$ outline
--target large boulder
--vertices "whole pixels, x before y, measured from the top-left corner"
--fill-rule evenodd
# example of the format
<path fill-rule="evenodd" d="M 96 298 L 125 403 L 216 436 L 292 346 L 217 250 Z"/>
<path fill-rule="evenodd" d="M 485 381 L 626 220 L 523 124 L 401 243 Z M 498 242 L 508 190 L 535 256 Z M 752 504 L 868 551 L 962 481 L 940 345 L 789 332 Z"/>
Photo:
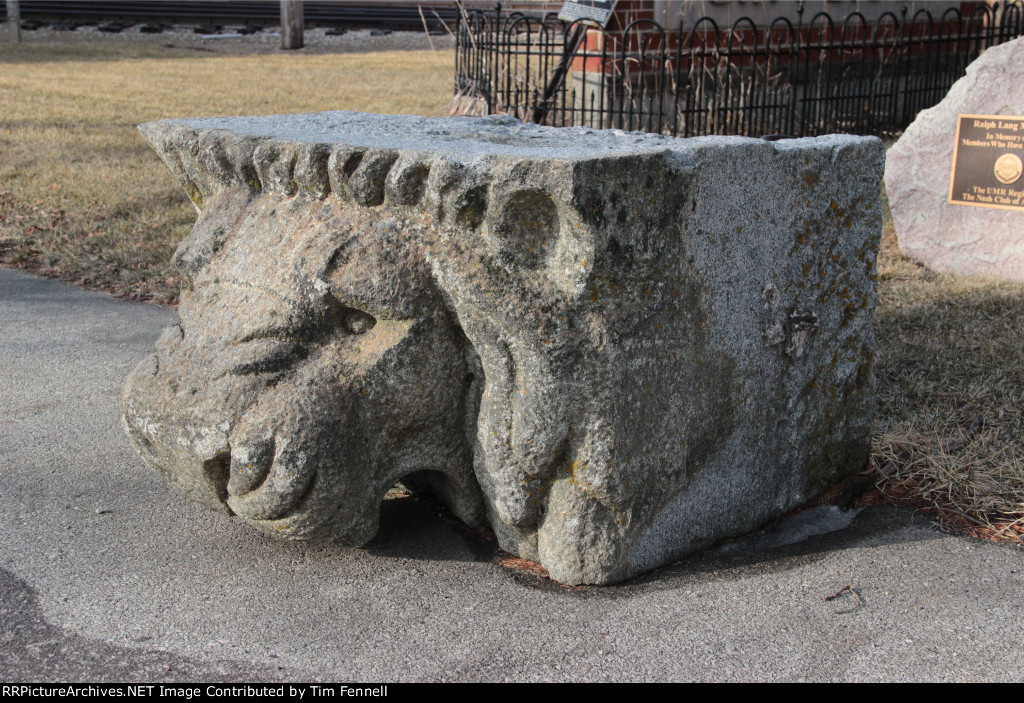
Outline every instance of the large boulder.
<path fill-rule="evenodd" d="M 1015 281 L 1024 281 L 1024 211 L 949 203 L 950 181 L 959 115 L 993 115 L 1024 116 L 1024 37 L 987 50 L 967 68 L 966 75 L 957 82 L 939 104 L 921 112 L 899 140 L 889 150 L 885 171 L 885 183 L 900 248 L 904 254 L 938 271 L 998 277 Z M 1009 188 L 1024 189 L 1024 179 L 1018 178 Z"/>
<path fill-rule="evenodd" d="M 382 495 L 398 481 L 433 490 L 465 522 L 488 522 L 505 550 L 542 563 L 556 580 L 575 584 L 615 582 L 768 522 L 865 464 L 873 415 L 872 354 L 883 147 L 878 139 L 842 136 L 772 142 L 734 137 L 675 139 L 632 133 L 539 127 L 504 118 L 442 120 L 339 112 L 271 117 L 175 120 L 142 125 L 142 132 L 173 170 L 199 210 L 198 223 L 173 258 L 185 279 L 179 318 L 128 381 L 123 398 L 125 426 L 142 456 L 182 492 L 272 533 L 293 538 L 325 537 L 360 546 L 374 535 Z"/>

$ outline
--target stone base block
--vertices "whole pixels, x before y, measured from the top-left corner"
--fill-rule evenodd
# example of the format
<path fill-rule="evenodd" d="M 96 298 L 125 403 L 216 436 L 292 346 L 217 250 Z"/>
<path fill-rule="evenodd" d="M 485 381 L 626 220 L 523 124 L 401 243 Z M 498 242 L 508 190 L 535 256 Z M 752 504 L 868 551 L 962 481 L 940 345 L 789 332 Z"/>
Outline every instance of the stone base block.
<path fill-rule="evenodd" d="M 124 395 L 125 426 L 142 456 L 184 493 L 284 537 L 327 537 L 358 546 L 374 536 L 381 497 L 398 481 L 433 491 L 464 521 L 491 524 L 504 550 L 541 562 L 562 583 L 607 585 L 769 522 L 865 464 L 874 409 L 871 368 L 883 149 L 879 139 L 839 136 L 771 142 L 730 137 L 683 139 L 613 131 L 543 128 L 501 117 L 443 120 L 336 112 L 305 115 L 164 121 L 139 128 L 174 172 L 200 212 L 195 228 L 173 256 L 186 282 L 176 324 L 129 379 Z"/>

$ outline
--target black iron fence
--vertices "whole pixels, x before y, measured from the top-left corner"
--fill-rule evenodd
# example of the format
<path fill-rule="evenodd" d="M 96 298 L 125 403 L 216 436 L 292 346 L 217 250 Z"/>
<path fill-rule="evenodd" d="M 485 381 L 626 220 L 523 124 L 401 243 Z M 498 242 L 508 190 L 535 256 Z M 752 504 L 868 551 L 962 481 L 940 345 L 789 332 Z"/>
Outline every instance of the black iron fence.
<path fill-rule="evenodd" d="M 967 14 L 957 8 L 888 12 L 870 20 L 857 11 L 838 22 L 824 12 L 806 17 L 802 5 L 795 6 L 795 17 L 779 17 L 760 27 L 746 17 L 724 30 L 706 16 L 690 27 L 664 28 L 651 19 L 640 18 L 608 31 L 561 21 L 552 13 L 540 17 L 517 12 L 462 10 L 457 30 L 455 99 L 452 114 L 511 114 L 523 120 L 557 126 L 581 125 L 687 136 L 722 134 L 807 136 L 840 132 L 886 136 L 902 131 L 921 110 L 938 103 L 969 64 L 986 49 L 1024 34 L 1024 0 L 978 5 Z"/>

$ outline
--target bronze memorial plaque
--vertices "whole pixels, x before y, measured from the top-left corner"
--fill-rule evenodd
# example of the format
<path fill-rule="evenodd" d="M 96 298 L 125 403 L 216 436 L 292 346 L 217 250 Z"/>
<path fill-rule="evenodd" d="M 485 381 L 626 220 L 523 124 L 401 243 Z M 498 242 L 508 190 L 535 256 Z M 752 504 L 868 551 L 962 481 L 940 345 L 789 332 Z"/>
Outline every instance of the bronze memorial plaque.
<path fill-rule="evenodd" d="M 959 115 L 948 202 L 953 204 L 1005 209 L 1024 210 L 1024 117 L 997 115 Z"/>

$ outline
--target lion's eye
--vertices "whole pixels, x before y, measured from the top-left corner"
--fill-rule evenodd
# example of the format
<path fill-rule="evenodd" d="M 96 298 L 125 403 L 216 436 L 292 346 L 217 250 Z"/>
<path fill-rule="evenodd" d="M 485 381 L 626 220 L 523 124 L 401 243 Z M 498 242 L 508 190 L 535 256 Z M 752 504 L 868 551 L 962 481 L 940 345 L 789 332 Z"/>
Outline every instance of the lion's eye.
<path fill-rule="evenodd" d="M 343 323 L 344 328 L 350 333 L 359 335 L 364 334 L 372 329 L 376 323 L 376 318 L 369 314 L 359 310 L 349 309 L 345 315 Z"/>

